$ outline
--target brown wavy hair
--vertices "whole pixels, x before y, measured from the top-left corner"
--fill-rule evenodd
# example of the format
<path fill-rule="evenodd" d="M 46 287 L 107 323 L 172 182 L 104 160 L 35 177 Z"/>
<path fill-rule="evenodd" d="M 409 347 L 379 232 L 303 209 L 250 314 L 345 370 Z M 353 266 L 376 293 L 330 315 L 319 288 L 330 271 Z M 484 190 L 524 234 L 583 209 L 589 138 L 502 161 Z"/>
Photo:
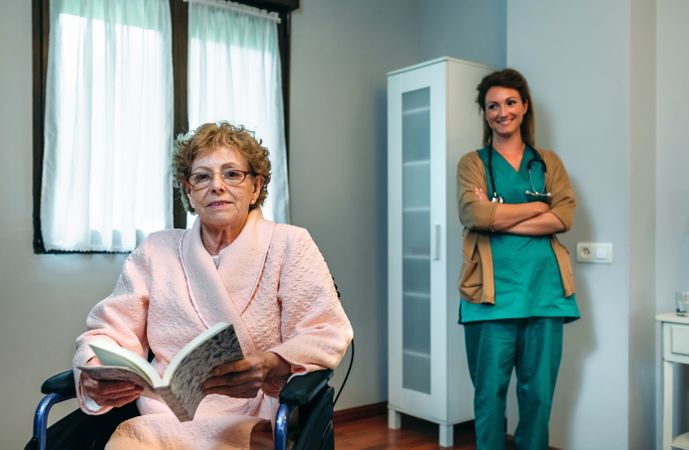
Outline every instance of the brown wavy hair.
<path fill-rule="evenodd" d="M 193 162 L 196 158 L 214 150 L 220 146 L 235 148 L 247 159 L 251 175 L 261 175 L 264 180 L 263 185 L 256 202 L 250 206 L 250 210 L 262 205 L 268 194 L 267 187 L 271 178 L 271 166 L 268 149 L 262 145 L 262 140 L 257 140 L 253 131 L 248 130 L 244 127 L 233 125 L 226 121 L 206 123 L 185 134 L 181 134 L 176 138 L 173 148 L 171 167 L 173 182 L 178 191 L 182 202 L 186 210 L 192 213 L 196 212 L 189 204 L 185 190 L 185 183 L 189 179 Z"/>
<path fill-rule="evenodd" d="M 520 128 L 522 140 L 531 147 L 535 149 L 535 111 L 530 92 L 527 80 L 521 73 L 514 69 L 508 68 L 507 69 L 496 71 L 484 77 L 477 87 L 478 94 L 476 101 L 484 118 L 483 123 L 483 146 L 492 144 L 492 139 L 493 131 L 489 126 L 485 118 L 485 100 L 488 90 L 493 87 L 501 87 L 514 89 L 518 91 L 522 101 L 528 104 L 527 112 L 525 114 Z"/>

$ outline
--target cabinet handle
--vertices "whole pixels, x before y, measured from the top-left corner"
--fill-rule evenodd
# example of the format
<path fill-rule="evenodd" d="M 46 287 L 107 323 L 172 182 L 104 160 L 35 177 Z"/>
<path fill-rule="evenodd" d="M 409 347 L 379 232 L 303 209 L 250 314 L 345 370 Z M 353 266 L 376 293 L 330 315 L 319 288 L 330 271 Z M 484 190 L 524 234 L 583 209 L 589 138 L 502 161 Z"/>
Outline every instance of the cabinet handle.
<path fill-rule="evenodd" d="M 432 249 L 432 259 L 438 261 L 436 260 L 440 260 L 441 234 L 441 224 L 435 224 L 433 232 Z"/>

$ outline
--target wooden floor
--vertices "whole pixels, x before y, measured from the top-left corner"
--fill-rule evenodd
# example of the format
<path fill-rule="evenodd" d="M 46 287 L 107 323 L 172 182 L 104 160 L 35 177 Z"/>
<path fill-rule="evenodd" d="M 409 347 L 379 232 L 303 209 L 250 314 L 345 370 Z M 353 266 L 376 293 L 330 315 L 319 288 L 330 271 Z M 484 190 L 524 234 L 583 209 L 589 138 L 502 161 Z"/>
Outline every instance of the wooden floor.
<path fill-rule="evenodd" d="M 387 426 L 387 414 L 380 414 L 372 417 L 357 418 L 343 421 L 336 421 L 335 428 L 335 444 L 336 450 L 363 450 L 402 449 L 425 450 L 438 449 L 438 425 L 408 416 L 402 416 L 402 426 L 400 430 L 390 430 Z M 475 450 L 473 425 L 470 423 L 457 425 L 454 431 L 454 445 L 451 449 L 462 450 Z"/>

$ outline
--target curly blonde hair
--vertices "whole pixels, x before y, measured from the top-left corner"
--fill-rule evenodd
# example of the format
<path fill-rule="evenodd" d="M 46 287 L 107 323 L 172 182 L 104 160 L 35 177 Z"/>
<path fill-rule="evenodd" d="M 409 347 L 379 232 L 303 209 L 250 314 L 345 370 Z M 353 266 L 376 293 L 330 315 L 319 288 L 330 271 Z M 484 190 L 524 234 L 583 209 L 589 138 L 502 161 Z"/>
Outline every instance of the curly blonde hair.
<path fill-rule="evenodd" d="M 192 213 L 197 213 L 189 204 L 185 189 L 185 183 L 189 179 L 193 162 L 197 157 L 212 151 L 221 145 L 237 149 L 247 160 L 249 164 L 249 169 L 252 175 L 261 175 L 264 180 L 262 188 L 256 202 L 250 206 L 250 210 L 262 205 L 268 194 L 267 187 L 271 178 L 271 166 L 268 149 L 262 145 L 262 140 L 257 140 L 253 131 L 248 130 L 242 126 L 235 126 L 226 121 L 206 123 L 185 134 L 181 134 L 176 138 L 173 148 L 171 167 L 174 185 L 178 190 L 181 200 L 186 210 Z"/>

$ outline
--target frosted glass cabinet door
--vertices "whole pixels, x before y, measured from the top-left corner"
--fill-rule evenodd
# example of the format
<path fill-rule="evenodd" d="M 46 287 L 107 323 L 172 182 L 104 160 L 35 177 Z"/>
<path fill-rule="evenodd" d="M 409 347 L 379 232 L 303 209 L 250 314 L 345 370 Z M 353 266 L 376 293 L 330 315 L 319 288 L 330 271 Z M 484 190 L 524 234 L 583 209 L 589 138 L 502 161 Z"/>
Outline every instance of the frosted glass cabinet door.
<path fill-rule="evenodd" d="M 403 188 L 402 207 L 402 259 L 403 276 L 402 321 L 402 387 L 430 395 L 431 389 L 430 328 L 430 141 L 430 87 L 402 93 L 402 184 Z"/>
<path fill-rule="evenodd" d="M 388 73 L 388 193 L 388 395 L 388 426 L 395 430 L 402 426 L 402 415 L 410 415 L 436 423 L 439 427 L 438 442 L 441 447 L 451 447 L 453 443 L 453 425 L 473 419 L 473 390 L 464 349 L 464 330 L 457 323 L 458 292 L 457 285 L 462 259 L 462 229 L 457 216 L 456 189 L 456 166 L 461 157 L 481 142 L 483 125 L 474 102 L 476 86 L 492 69 L 475 63 L 444 57 Z"/>

